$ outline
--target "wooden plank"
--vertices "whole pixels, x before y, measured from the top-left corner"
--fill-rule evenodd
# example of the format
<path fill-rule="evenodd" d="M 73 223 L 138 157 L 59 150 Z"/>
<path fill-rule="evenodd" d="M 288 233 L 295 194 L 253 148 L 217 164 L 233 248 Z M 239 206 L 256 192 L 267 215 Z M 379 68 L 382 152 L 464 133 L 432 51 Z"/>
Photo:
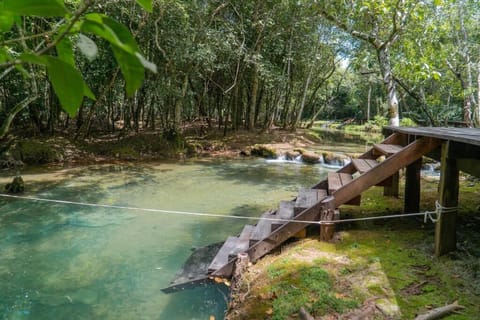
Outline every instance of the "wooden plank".
<path fill-rule="evenodd" d="M 279 208 L 279 210 L 277 210 L 276 217 L 280 219 L 290 219 L 293 217 L 294 213 L 295 202 L 291 201 L 280 201 Z"/>
<path fill-rule="evenodd" d="M 439 202 L 444 207 L 457 207 L 458 203 L 459 181 L 459 172 L 455 158 L 450 148 L 451 142 L 448 141 L 443 143 L 442 148 L 440 184 L 439 187 Z M 456 211 L 442 214 L 436 223 L 435 236 L 435 254 L 438 256 L 445 254 L 456 249 L 456 221 L 457 215 Z"/>
<path fill-rule="evenodd" d="M 373 147 L 374 150 L 374 154 L 381 155 L 390 156 L 401 151 L 404 148 L 400 145 L 388 144 L 374 144 Z"/>
<path fill-rule="evenodd" d="M 399 172 L 395 172 L 390 178 L 390 183 L 384 187 L 384 196 L 386 196 L 398 198 L 399 196 Z"/>
<path fill-rule="evenodd" d="M 272 229 L 272 220 L 266 220 L 269 219 L 273 219 L 276 217 L 268 211 L 261 216 L 263 218 L 268 218 L 259 220 L 251 234 L 250 240 L 257 241 L 261 240 L 266 237 L 271 233 Z"/>
<path fill-rule="evenodd" d="M 327 190 L 323 189 L 317 189 L 318 195 L 317 197 L 318 201 L 322 200 L 328 196 L 328 194 Z"/>
<path fill-rule="evenodd" d="M 249 245 L 248 242 L 238 241 L 239 238 L 231 236 L 228 238 L 220 249 L 208 268 L 209 273 L 213 272 L 219 269 L 228 263 L 230 255 L 235 255 L 238 253 L 243 252 L 247 250 Z"/>
<path fill-rule="evenodd" d="M 339 189 L 353 180 L 353 178 L 351 174 L 343 173 L 329 173 L 328 176 L 328 191 L 331 196 L 335 191 Z"/>
<path fill-rule="evenodd" d="M 164 293 L 170 293 L 186 289 L 204 283 L 208 282 L 208 268 L 214 258 L 224 243 L 216 243 L 203 247 L 197 248 L 190 256 L 179 271 L 175 276 L 174 280 L 172 280 L 168 287 L 161 289 Z"/>
<path fill-rule="evenodd" d="M 423 137 L 415 141 L 406 147 L 400 152 L 393 155 L 375 167 L 376 168 L 361 175 L 352 181 L 347 185 L 339 189 L 335 192 L 335 196 L 337 207 L 348 202 L 359 195 L 364 191 L 370 187 L 376 185 L 404 167 L 412 163 L 420 158 L 425 154 L 436 148 L 441 144 L 441 140 Z"/>
<path fill-rule="evenodd" d="M 239 239 L 246 240 L 244 239 L 249 240 L 251 237 L 251 235 L 255 227 L 255 226 L 246 224 L 248 225 L 245 225 L 241 232 L 239 236 Z"/>
<path fill-rule="evenodd" d="M 430 137 L 445 140 L 455 141 L 473 145 L 480 146 L 480 130 L 477 128 L 463 128 L 429 127 L 392 127 L 390 126 L 385 128 L 392 132 L 409 135 L 423 137 Z"/>
<path fill-rule="evenodd" d="M 379 163 L 376 160 L 372 159 L 352 159 L 352 162 L 355 167 L 360 174 L 362 174 L 365 172 L 370 170 L 375 167 Z"/>
<path fill-rule="evenodd" d="M 420 180 L 421 176 L 420 174 L 422 163 L 422 158 L 421 158 L 406 167 L 405 182 L 404 213 L 414 213 L 419 212 L 420 208 L 420 195 L 421 189 Z"/>
<path fill-rule="evenodd" d="M 301 188 L 297 197 L 295 204 L 294 213 L 295 215 L 312 206 L 316 203 L 318 202 L 318 190 L 315 189 Z"/>

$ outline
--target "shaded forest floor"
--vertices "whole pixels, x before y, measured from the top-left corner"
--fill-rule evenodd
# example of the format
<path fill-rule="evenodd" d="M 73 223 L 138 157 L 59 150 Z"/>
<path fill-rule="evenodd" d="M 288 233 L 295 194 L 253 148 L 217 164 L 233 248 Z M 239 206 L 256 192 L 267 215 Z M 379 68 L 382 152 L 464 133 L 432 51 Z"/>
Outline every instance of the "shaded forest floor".
<path fill-rule="evenodd" d="M 227 319 L 300 319 L 299 311 L 302 306 L 314 315 L 315 319 L 412 319 L 418 314 L 422 314 L 433 308 L 440 307 L 458 300 L 466 308 L 458 314 L 451 315 L 448 319 L 476 319 L 480 313 L 480 227 L 478 194 L 480 194 L 480 183 L 474 179 L 462 177 L 460 195 L 458 226 L 458 250 L 440 258 L 434 257 L 434 225 L 429 221 L 425 223 L 422 217 L 351 223 L 339 225 L 333 243 L 319 243 L 317 235 L 284 246 L 275 253 L 269 255 L 249 268 L 241 283 L 241 291 L 235 295 Z M 363 194 L 361 207 L 346 206 L 341 208 L 342 218 L 395 214 L 402 211 L 403 199 L 384 198 L 382 188 L 373 188 Z M 423 177 L 421 211 L 432 210 L 437 194 L 437 179 Z"/>

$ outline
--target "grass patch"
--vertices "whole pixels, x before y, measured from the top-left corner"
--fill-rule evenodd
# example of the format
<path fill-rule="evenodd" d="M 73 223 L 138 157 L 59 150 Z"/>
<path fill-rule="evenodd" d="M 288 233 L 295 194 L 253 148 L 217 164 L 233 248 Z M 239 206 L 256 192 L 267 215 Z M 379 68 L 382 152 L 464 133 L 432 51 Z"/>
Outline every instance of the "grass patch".
<path fill-rule="evenodd" d="M 277 320 L 286 319 L 291 315 L 297 313 L 301 307 L 305 307 L 309 312 L 317 316 L 321 316 L 332 312 L 343 313 L 345 310 L 355 308 L 360 304 L 356 300 L 340 298 L 335 295 L 331 276 L 321 267 L 310 265 L 282 264 L 284 265 L 271 266 L 269 274 L 273 282 L 271 289 L 272 296 L 275 297 L 272 302 L 272 319 Z"/>

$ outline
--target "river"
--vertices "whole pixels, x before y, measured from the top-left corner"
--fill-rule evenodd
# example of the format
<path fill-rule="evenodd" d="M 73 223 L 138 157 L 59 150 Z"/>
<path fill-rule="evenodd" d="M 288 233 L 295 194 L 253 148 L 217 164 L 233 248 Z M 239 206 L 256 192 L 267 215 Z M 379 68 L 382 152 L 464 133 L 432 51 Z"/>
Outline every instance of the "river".
<path fill-rule="evenodd" d="M 167 295 L 162 292 L 194 248 L 223 240 L 230 235 L 238 234 L 245 223 L 256 222 L 224 218 L 191 216 L 99 207 L 0 198 L 0 319 L 208 319 L 212 315 L 217 319 L 223 319 L 228 292 L 223 285 L 210 285 Z M 264 211 L 277 205 L 279 201 L 293 198 L 300 187 L 311 186 L 325 177 L 328 170 L 319 165 L 307 165 L 296 163 L 268 163 L 263 160 L 216 160 L 132 165 L 106 165 L 22 173 L 27 189 L 26 196 L 86 203 L 242 216 L 258 216 Z"/>

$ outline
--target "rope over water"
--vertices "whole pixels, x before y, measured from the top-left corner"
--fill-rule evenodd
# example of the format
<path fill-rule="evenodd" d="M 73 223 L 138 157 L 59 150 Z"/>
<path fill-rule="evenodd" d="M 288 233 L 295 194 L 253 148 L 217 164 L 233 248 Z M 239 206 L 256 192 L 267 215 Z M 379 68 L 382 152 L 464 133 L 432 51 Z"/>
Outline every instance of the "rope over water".
<path fill-rule="evenodd" d="M 170 210 L 124 206 L 89 203 L 64 200 L 24 196 L 5 194 L 0 194 L 0 197 L 14 199 L 34 201 L 70 205 L 114 209 L 137 211 L 160 213 L 163 214 L 208 217 L 229 219 L 246 220 L 265 220 L 275 222 L 289 222 L 307 224 L 316 224 L 320 225 L 325 224 L 335 224 L 362 221 L 367 221 L 384 219 L 401 218 L 419 216 L 424 216 L 424 223 L 427 223 L 427 218 L 434 223 L 438 221 L 442 214 L 456 211 L 459 207 L 444 207 L 437 200 L 435 203 L 435 211 L 428 211 L 416 213 L 411 213 L 391 215 L 356 218 L 327 221 L 310 221 L 275 218 L 260 217 L 240 216 L 233 216 L 218 214 Z"/>

